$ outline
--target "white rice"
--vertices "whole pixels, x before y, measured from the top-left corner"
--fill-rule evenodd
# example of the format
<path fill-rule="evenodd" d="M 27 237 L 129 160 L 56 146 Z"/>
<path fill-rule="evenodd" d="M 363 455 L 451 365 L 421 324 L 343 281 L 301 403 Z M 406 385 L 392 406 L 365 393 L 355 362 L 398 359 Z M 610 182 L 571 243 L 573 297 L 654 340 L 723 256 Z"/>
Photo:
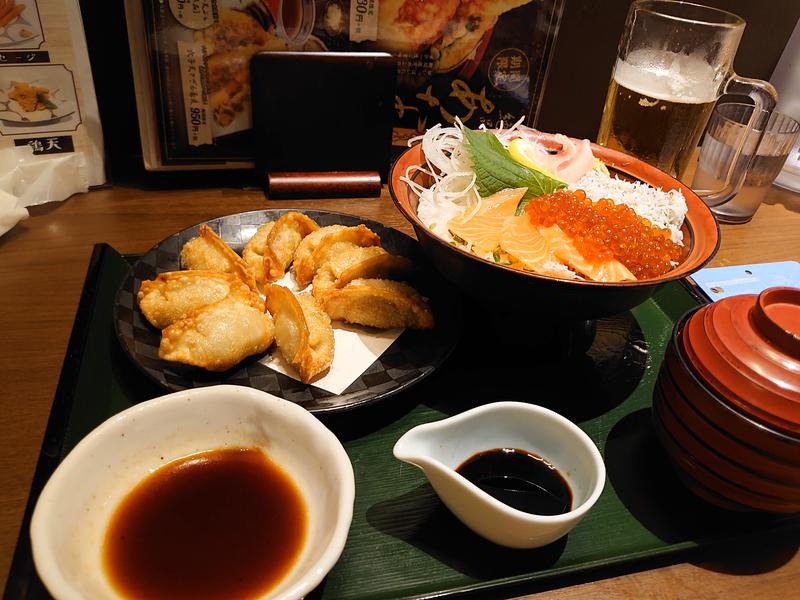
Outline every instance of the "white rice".
<path fill-rule="evenodd" d="M 623 204 L 628 206 L 641 216 L 647 219 L 656 226 L 670 230 L 672 242 L 681 244 L 683 236 L 680 227 L 683 222 L 687 209 L 685 198 L 679 190 L 664 191 L 639 182 L 630 182 L 608 176 L 593 169 L 576 182 L 568 186 L 571 191 L 582 189 L 593 202 L 607 197 L 617 204 Z"/>

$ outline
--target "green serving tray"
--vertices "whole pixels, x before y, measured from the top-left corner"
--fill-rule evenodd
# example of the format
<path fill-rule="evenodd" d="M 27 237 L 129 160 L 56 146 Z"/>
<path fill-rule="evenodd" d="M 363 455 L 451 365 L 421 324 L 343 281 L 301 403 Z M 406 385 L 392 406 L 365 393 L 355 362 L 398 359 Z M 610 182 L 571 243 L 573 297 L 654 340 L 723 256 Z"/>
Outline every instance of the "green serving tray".
<path fill-rule="evenodd" d="M 436 373 L 406 392 L 375 405 L 321 419 L 341 438 L 355 468 L 356 496 L 353 521 L 345 550 L 337 564 L 312 597 L 353 599 L 414 598 L 465 594 L 494 597 L 532 592 L 695 557 L 733 543 L 798 531 L 800 516 L 729 513 L 706 504 L 689 493 L 675 477 L 651 430 L 651 396 L 663 352 L 677 318 L 702 301 L 687 284 L 669 283 L 630 313 L 598 321 L 595 343 L 577 358 L 561 358 L 558 343 L 537 334 L 536 315 L 514 315 L 527 342 L 498 337 L 487 314 L 478 307 L 466 305 L 463 341 Z M 598 444 L 607 465 L 608 481 L 596 506 L 568 536 L 544 548 L 524 551 L 504 549 L 481 539 L 450 515 L 419 470 L 393 458 L 391 449 L 400 435 L 419 424 L 440 419 L 481 404 L 502 400 L 524 401 L 548 406 L 575 421 Z M 112 326 L 112 307 L 116 291 L 131 263 L 107 245 L 98 245 L 93 254 L 44 440 L 4 598 L 15 600 L 49 598 L 33 568 L 28 531 L 31 512 L 46 480 L 58 464 L 83 436 L 113 414 L 166 391 L 145 379 L 121 351 Z"/>

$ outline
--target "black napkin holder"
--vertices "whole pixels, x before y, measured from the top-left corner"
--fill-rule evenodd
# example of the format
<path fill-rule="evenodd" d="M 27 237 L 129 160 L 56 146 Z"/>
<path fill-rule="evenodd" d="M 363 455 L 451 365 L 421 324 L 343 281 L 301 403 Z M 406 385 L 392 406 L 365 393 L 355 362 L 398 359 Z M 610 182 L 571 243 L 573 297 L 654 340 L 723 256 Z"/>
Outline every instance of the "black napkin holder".
<path fill-rule="evenodd" d="M 381 183 L 387 180 L 390 159 L 393 111 L 397 70 L 396 59 L 389 54 L 374 52 L 267 52 L 255 54 L 250 63 L 255 163 L 259 175 L 264 177 L 267 194 L 271 198 L 314 197 L 359 197 L 379 195 Z"/>

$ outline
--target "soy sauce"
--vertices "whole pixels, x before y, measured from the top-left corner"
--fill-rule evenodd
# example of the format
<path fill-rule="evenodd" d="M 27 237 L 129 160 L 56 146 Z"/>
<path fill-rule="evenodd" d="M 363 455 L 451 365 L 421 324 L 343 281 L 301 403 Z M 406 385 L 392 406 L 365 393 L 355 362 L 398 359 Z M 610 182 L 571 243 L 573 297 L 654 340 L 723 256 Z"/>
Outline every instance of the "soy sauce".
<path fill-rule="evenodd" d="M 509 448 L 497 448 L 475 454 L 460 465 L 456 470 L 461 475 L 498 500 L 520 511 L 540 515 L 556 515 L 568 512 L 572 509 L 572 492 L 566 480 L 556 468 L 542 457 L 524 450 Z"/>
<path fill-rule="evenodd" d="M 286 473 L 257 448 L 228 448 L 196 454 L 167 463 L 140 482 L 123 500 L 112 516 L 104 541 L 103 560 L 106 573 L 117 591 L 128 598 L 169 599 L 190 598 L 197 600 L 253 598 L 273 588 L 290 570 L 299 556 L 305 540 L 307 520 L 305 503 L 296 485 Z"/>

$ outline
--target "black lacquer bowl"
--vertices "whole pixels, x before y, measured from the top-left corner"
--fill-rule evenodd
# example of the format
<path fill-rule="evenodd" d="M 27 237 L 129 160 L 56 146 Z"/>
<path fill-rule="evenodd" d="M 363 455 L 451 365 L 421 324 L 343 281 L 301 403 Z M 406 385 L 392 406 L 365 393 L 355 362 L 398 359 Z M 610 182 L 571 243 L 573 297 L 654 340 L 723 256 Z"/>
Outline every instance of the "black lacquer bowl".
<path fill-rule="evenodd" d="M 683 278 L 706 265 L 718 249 L 720 236 L 717 223 L 712 213 L 699 197 L 689 188 L 660 170 L 628 155 L 593 144 L 592 153 L 604 162 L 612 173 L 627 180 L 637 180 L 665 190 L 679 189 L 685 197 L 688 211 L 682 228 L 687 255 L 681 264 L 661 277 L 630 282 L 609 283 L 562 279 L 514 269 L 479 257 L 449 243 L 428 229 L 417 215 L 418 198 L 410 186 L 400 179 L 407 173 L 421 184 L 427 185 L 426 175 L 408 168 L 426 164 L 420 144 L 410 148 L 397 159 L 390 172 L 389 189 L 396 206 L 412 225 L 423 250 L 439 273 L 459 287 L 467 294 L 506 310 L 532 310 L 570 320 L 590 320 L 624 312 L 648 299 L 657 287 L 667 282 Z"/>

